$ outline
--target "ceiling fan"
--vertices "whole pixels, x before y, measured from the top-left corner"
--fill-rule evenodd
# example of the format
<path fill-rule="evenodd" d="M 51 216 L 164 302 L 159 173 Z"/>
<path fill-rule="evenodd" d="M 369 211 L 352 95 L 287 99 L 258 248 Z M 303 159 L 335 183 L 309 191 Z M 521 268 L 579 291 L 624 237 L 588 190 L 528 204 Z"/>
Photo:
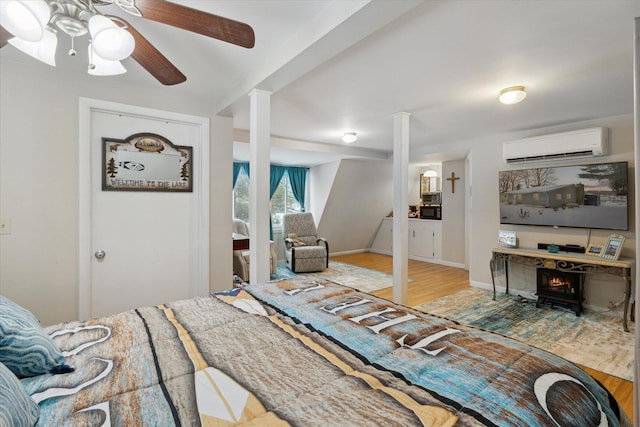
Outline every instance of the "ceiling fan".
<path fill-rule="evenodd" d="M 72 47 L 68 54 L 74 56 L 73 42 L 74 38 L 88 34 L 91 40 L 89 48 L 89 72 L 96 68 L 96 64 L 111 64 L 126 72 L 118 60 L 130 56 L 164 85 L 174 85 L 186 81 L 184 74 L 126 20 L 116 16 L 102 14 L 97 8 L 114 4 L 133 16 L 140 17 L 196 33 L 247 48 L 252 48 L 256 42 L 253 29 L 247 24 L 164 0 L 2 0 L 2 25 L 0 25 L 0 47 L 4 47 L 8 42 L 44 62 L 55 65 L 54 59 L 48 61 L 38 56 L 38 52 L 42 53 L 43 47 L 47 38 L 53 43 L 57 43 L 56 32 L 60 30 L 72 38 Z M 11 7 L 26 15 L 30 19 L 18 18 L 23 22 L 36 19 L 42 23 L 41 34 L 35 36 L 36 40 L 21 39 L 20 29 L 7 20 Z M 108 29 L 122 37 L 123 52 L 120 56 L 98 49 L 98 35 L 102 29 Z M 52 59 L 55 54 L 55 44 L 53 44 L 53 53 L 48 53 Z M 37 51 L 30 54 L 29 49 Z"/>

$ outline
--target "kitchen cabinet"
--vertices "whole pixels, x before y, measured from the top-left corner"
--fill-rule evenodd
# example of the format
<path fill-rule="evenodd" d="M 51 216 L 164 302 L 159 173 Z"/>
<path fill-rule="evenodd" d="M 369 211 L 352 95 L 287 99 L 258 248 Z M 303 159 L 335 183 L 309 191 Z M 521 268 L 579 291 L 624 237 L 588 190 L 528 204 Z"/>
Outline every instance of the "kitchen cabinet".
<path fill-rule="evenodd" d="M 442 229 L 440 221 L 417 220 L 409 222 L 409 257 L 420 258 L 441 258 L 441 231 Z"/>
<path fill-rule="evenodd" d="M 441 259 L 442 253 L 442 225 L 441 221 L 433 220 L 409 219 L 408 227 L 409 235 L 409 258 L 417 260 L 428 260 Z M 377 233 L 370 251 L 374 252 L 392 255 L 393 245 L 393 218 L 384 218 Z"/>

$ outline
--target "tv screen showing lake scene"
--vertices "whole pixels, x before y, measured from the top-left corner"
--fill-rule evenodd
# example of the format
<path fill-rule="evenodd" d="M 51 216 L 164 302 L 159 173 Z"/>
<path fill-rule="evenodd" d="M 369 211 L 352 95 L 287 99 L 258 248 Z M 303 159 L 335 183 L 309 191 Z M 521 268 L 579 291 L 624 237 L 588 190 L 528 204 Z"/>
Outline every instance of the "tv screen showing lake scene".
<path fill-rule="evenodd" d="M 500 224 L 510 224 L 624 230 L 628 230 L 628 162 L 613 162 L 586 165 L 499 171 Z"/>

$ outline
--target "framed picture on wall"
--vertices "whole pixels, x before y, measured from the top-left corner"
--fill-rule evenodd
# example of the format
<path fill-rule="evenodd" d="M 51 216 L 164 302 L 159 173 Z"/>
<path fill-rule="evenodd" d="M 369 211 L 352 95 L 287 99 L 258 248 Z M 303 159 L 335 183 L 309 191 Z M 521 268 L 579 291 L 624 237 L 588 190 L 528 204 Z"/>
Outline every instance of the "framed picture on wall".
<path fill-rule="evenodd" d="M 616 234 L 610 236 L 604 248 L 602 256 L 603 258 L 611 260 L 617 260 L 620 254 L 625 238 L 624 236 Z"/>

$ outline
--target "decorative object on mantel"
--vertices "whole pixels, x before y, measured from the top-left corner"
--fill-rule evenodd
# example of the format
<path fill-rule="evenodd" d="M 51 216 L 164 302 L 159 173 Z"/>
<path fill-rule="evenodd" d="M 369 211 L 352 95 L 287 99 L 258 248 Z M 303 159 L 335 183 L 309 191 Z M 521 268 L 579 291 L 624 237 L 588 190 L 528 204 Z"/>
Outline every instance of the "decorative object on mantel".
<path fill-rule="evenodd" d="M 450 178 L 445 178 L 449 181 L 451 181 L 452 194 L 453 193 L 455 193 L 455 181 L 460 179 L 460 178 L 455 176 L 455 172 L 452 172 Z"/>
<path fill-rule="evenodd" d="M 101 76 L 123 74 L 126 70 L 120 61 L 130 56 L 165 86 L 186 82 L 186 77 L 155 47 L 128 22 L 117 16 L 103 14 L 97 7 L 116 5 L 136 19 L 142 18 L 168 25 L 247 48 L 252 48 L 256 42 L 253 29 L 247 24 L 171 2 L 151 0 L 1 0 L 0 5 L 0 47 L 4 46 L 7 42 L 23 52 L 55 68 L 55 57 L 58 41 L 58 30 L 71 38 L 70 56 L 75 56 L 74 39 L 89 34 L 88 53 L 88 74 Z"/>
<path fill-rule="evenodd" d="M 193 192 L 192 171 L 192 147 L 175 145 L 170 141 L 162 136 L 150 133 L 140 133 L 129 136 L 123 140 L 111 138 L 102 138 L 103 150 L 102 191 L 150 191 L 173 192 Z"/>
<path fill-rule="evenodd" d="M 559 251 L 559 246 L 558 246 L 554 244 L 551 244 L 547 246 L 547 251 L 550 253 L 558 253 Z"/>
<path fill-rule="evenodd" d="M 624 236 L 618 234 L 614 234 L 609 236 L 608 240 L 605 246 L 602 255 L 603 258 L 611 260 L 617 260 L 620 254 L 623 245 L 625 240 Z"/>
<path fill-rule="evenodd" d="M 603 245 L 600 245 L 592 244 L 590 245 L 589 245 L 585 253 L 588 255 L 593 256 L 602 256 L 603 250 Z"/>

